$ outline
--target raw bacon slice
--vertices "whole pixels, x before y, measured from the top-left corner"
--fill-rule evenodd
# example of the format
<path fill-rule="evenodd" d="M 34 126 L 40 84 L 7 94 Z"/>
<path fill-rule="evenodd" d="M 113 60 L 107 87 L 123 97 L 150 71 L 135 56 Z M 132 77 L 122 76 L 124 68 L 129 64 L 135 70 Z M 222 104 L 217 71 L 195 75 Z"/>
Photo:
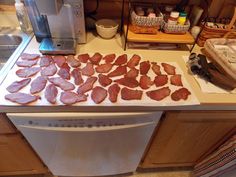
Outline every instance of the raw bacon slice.
<path fill-rule="evenodd" d="M 17 70 L 16 73 L 17 76 L 23 78 L 27 78 L 32 76 L 36 74 L 40 71 L 40 67 L 32 67 L 30 68 L 26 68 Z"/>
<path fill-rule="evenodd" d="M 121 98 L 124 100 L 141 100 L 143 92 L 144 91 L 138 90 L 132 90 L 125 87 L 121 89 Z"/>
<path fill-rule="evenodd" d="M 154 100 L 159 101 L 165 98 L 170 95 L 171 91 L 169 88 L 170 87 L 165 87 L 155 90 L 146 92 L 147 96 Z"/>
<path fill-rule="evenodd" d="M 64 63 L 61 67 L 58 72 L 58 75 L 64 79 L 70 80 L 70 68 L 67 63 Z"/>
<path fill-rule="evenodd" d="M 99 86 L 95 86 L 97 87 L 93 88 L 91 95 L 92 100 L 97 104 L 101 103 L 107 96 L 107 90 Z"/>
<path fill-rule="evenodd" d="M 113 103 L 117 102 L 117 98 L 120 90 L 120 86 L 119 88 L 118 84 L 115 84 L 111 85 L 108 89 L 109 96 L 109 100 Z"/>
<path fill-rule="evenodd" d="M 13 102 L 24 105 L 28 104 L 37 100 L 41 97 L 32 95 L 19 92 L 17 93 L 13 93 L 5 95 L 5 99 L 10 101 Z"/>
<path fill-rule="evenodd" d="M 115 54 L 109 54 L 105 56 L 104 55 L 103 60 L 105 60 L 105 63 L 111 63 L 115 60 L 116 56 Z"/>
<path fill-rule="evenodd" d="M 82 94 L 87 92 L 91 90 L 92 90 L 94 84 L 97 80 L 97 77 L 90 77 L 84 82 L 86 83 L 84 83 L 78 88 L 77 92 L 78 94 Z"/>
<path fill-rule="evenodd" d="M 82 73 L 82 75 L 88 76 L 92 76 L 95 72 L 93 66 L 93 64 L 91 63 L 87 63 L 85 67 L 81 69 Z"/>
<path fill-rule="evenodd" d="M 177 68 L 169 64 L 165 63 L 161 63 L 162 67 L 163 67 L 165 72 L 169 75 L 175 75 L 176 74 L 175 69 Z"/>
<path fill-rule="evenodd" d="M 123 54 L 123 55 L 118 56 L 114 63 L 112 64 L 117 65 L 121 65 L 127 63 L 127 54 Z"/>
<path fill-rule="evenodd" d="M 107 64 L 102 64 L 97 66 L 95 69 L 97 73 L 107 73 L 111 70 L 113 65 L 109 63 L 105 63 Z"/>
<path fill-rule="evenodd" d="M 98 65 L 102 58 L 102 55 L 99 53 L 95 53 L 90 59 L 89 57 L 90 62 L 95 65 Z"/>
<path fill-rule="evenodd" d="M 140 63 L 140 74 L 142 75 L 146 75 L 148 72 L 150 68 L 150 62 L 148 61 L 144 61 Z"/>
<path fill-rule="evenodd" d="M 152 71 L 157 75 L 161 75 L 161 69 L 160 71 L 161 67 L 155 62 L 152 62 Z"/>
<path fill-rule="evenodd" d="M 122 78 L 120 79 L 114 80 L 114 82 L 116 82 L 120 84 L 131 88 L 135 88 L 135 87 L 139 86 L 139 82 L 134 78 Z"/>
<path fill-rule="evenodd" d="M 57 65 L 59 67 L 61 67 L 65 62 L 66 64 L 66 58 L 64 56 L 60 55 L 56 56 L 55 55 L 53 59 L 54 61 Z"/>
<path fill-rule="evenodd" d="M 140 86 L 142 89 L 146 89 L 150 88 L 153 84 L 153 82 L 150 77 L 146 75 L 142 75 L 140 78 Z"/>
<path fill-rule="evenodd" d="M 138 70 L 135 68 L 131 68 L 125 75 L 124 77 L 131 78 L 136 78 L 138 75 L 139 74 L 139 70 Z"/>
<path fill-rule="evenodd" d="M 52 61 L 53 63 L 53 60 L 51 56 L 45 55 L 46 56 L 42 56 L 40 60 L 40 67 L 45 67 L 49 66 Z"/>
<path fill-rule="evenodd" d="M 87 96 L 83 94 L 77 94 L 73 92 L 69 91 L 65 91 L 67 92 L 62 92 L 60 97 L 60 101 L 65 104 L 68 105 L 74 104 L 78 102 L 82 102 L 87 100 Z"/>
<path fill-rule="evenodd" d="M 108 74 L 108 77 L 114 77 L 123 75 L 127 73 L 127 67 L 125 66 L 118 66 L 117 68 Z"/>
<path fill-rule="evenodd" d="M 78 60 L 83 63 L 87 63 L 88 59 L 89 61 L 90 56 L 86 53 L 87 54 L 82 54 L 78 55 Z"/>
<path fill-rule="evenodd" d="M 68 55 L 67 57 L 67 61 L 70 66 L 75 68 L 80 66 L 81 65 L 80 61 L 76 59 L 74 55 Z"/>
<path fill-rule="evenodd" d="M 182 99 L 185 100 L 187 100 L 189 94 L 190 96 L 191 94 L 191 93 L 188 89 L 184 88 L 181 88 L 175 91 L 171 94 L 171 99 L 175 101 L 178 101 Z"/>
<path fill-rule="evenodd" d="M 17 61 L 16 64 L 17 66 L 22 67 L 31 67 L 37 64 L 38 60 L 24 60 L 20 61 Z"/>
<path fill-rule="evenodd" d="M 23 88 L 30 83 L 31 79 L 32 78 L 29 78 L 25 79 L 18 81 L 13 82 L 13 83 L 6 88 L 6 89 L 8 92 L 13 93 L 17 92 Z"/>
<path fill-rule="evenodd" d="M 50 65 L 41 70 L 41 75 L 44 76 L 52 76 L 57 72 L 57 68 L 54 63 L 51 63 Z"/>
<path fill-rule="evenodd" d="M 171 84 L 177 86 L 183 86 L 181 78 L 181 75 L 179 74 L 177 74 L 172 76 L 171 75 L 170 80 Z"/>
<path fill-rule="evenodd" d="M 56 88 L 54 84 L 50 84 L 46 87 L 45 92 L 45 97 L 47 100 L 49 102 L 53 104 L 57 103 L 56 102 L 56 98 L 58 93 L 58 89 Z"/>
<path fill-rule="evenodd" d="M 38 54 L 32 54 L 26 53 L 22 53 L 21 55 L 21 59 L 24 60 L 34 60 L 39 58 L 41 56 Z"/>
<path fill-rule="evenodd" d="M 75 86 L 71 83 L 60 77 L 55 77 L 53 78 L 49 78 L 48 80 L 56 86 L 60 87 L 62 90 L 67 91 L 75 89 Z"/>
<path fill-rule="evenodd" d="M 45 88 L 47 81 L 44 77 L 40 76 L 38 77 L 34 80 L 32 81 L 30 91 L 31 94 L 39 93 L 41 91 Z"/>
<path fill-rule="evenodd" d="M 139 55 L 135 54 L 134 54 L 128 62 L 127 65 L 129 68 L 132 68 L 138 65 L 141 59 L 141 57 Z"/>
<path fill-rule="evenodd" d="M 155 77 L 154 82 L 157 88 L 158 87 L 163 86 L 168 83 L 168 79 L 167 75 L 159 75 Z"/>
<path fill-rule="evenodd" d="M 75 85 L 79 85 L 83 83 L 84 82 L 82 78 L 82 73 L 81 75 L 80 69 L 76 68 L 71 72 L 72 77 L 74 77 L 74 81 Z"/>
<path fill-rule="evenodd" d="M 112 78 L 111 80 L 108 76 L 101 74 L 98 75 L 98 80 L 101 86 L 105 87 L 111 84 L 112 82 Z"/>

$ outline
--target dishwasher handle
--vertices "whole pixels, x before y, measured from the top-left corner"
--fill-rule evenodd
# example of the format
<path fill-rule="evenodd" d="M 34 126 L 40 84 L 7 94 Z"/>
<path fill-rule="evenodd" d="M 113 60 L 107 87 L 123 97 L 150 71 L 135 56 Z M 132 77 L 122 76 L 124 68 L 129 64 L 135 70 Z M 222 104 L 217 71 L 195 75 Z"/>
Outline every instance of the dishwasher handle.
<path fill-rule="evenodd" d="M 37 126 L 21 125 L 17 125 L 17 127 L 22 128 L 38 130 L 49 131 L 54 131 L 71 132 L 93 132 L 104 131 L 119 130 L 123 129 L 136 128 L 146 126 L 155 125 L 158 123 L 156 122 L 147 122 L 145 123 L 140 123 L 125 125 L 106 126 L 102 126 L 98 127 L 97 126 L 89 127 L 53 127 Z"/>

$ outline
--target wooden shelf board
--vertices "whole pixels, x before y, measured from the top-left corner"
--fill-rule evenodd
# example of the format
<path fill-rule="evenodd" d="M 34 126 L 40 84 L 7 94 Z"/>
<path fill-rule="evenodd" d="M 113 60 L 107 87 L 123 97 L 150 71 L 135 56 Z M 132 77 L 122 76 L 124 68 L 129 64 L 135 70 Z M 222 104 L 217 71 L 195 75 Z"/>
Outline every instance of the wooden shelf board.
<path fill-rule="evenodd" d="M 192 44 L 194 43 L 194 39 L 190 33 L 188 32 L 185 34 L 168 34 L 160 31 L 156 34 L 136 34 L 129 30 L 127 40 L 130 42 L 140 42 L 157 43 L 177 43 L 188 44 Z M 127 27 L 125 24 L 124 26 L 124 30 L 126 33 L 126 29 Z"/>

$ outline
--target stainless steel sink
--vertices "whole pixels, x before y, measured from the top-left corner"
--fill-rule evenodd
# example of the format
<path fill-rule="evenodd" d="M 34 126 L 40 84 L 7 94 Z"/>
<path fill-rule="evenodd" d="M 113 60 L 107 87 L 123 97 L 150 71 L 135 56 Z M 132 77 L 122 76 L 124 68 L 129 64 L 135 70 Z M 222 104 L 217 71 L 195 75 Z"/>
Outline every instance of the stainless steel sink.
<path fill-rule="evenodd" d="M 0 85 L 3 80 L 18 58 L 28 44 L 32 37 L 32 34 L 29 34 L 23 33 L 19 30 L 14 28 L 6 27 L 0 27 Z"/>

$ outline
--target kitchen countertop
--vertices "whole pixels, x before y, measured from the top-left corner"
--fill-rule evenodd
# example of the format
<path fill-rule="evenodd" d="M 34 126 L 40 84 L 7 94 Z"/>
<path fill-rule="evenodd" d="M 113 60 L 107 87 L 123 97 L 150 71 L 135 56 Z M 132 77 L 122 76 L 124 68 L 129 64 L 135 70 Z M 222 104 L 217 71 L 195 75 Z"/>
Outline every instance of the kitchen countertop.
<path fill-rule="evenodd" d="M 236 110 L 236 94 L 209 94 L 201 92 L 200 88 L 194 77 L 188 74 L 187 68 L 183 59 L 183 56 L 187 56 L 190 54 L 188 50 L 151 50 L 131 49 L 123 50 L 122 41 L 118 33 L 114 39 L 106 40 L 102 39 L 93 33 L 87 33 L 87 43 L 82 45 L 78 45 L 77 49 L 77 53 L 91 53 L 98 52 L 103 53 L 132 54 L 137 54 L 141 55 L 143 59 L 147 59 L 151 61 L 166 62 L 177 62 L 183 71 L 188 83 L 190 84 L 194 92 L 200 103 L 200 105 L 186 106 L 166 106 L 162 107 L 156 106 L 117 106 L 109 106 L 109 111 L 106 107 L 100 106 L 36 106 L 0 106 L 0 112 L 54 112 L 91 111 L 99 112 L 116 111 L 144 111 L 167 110 Z M 38 51 L 38 44 L 34 37 L 24 52 Z M 197 45 L 194 49 L 194 52 L 200 53 L 200 49 Z"/>

